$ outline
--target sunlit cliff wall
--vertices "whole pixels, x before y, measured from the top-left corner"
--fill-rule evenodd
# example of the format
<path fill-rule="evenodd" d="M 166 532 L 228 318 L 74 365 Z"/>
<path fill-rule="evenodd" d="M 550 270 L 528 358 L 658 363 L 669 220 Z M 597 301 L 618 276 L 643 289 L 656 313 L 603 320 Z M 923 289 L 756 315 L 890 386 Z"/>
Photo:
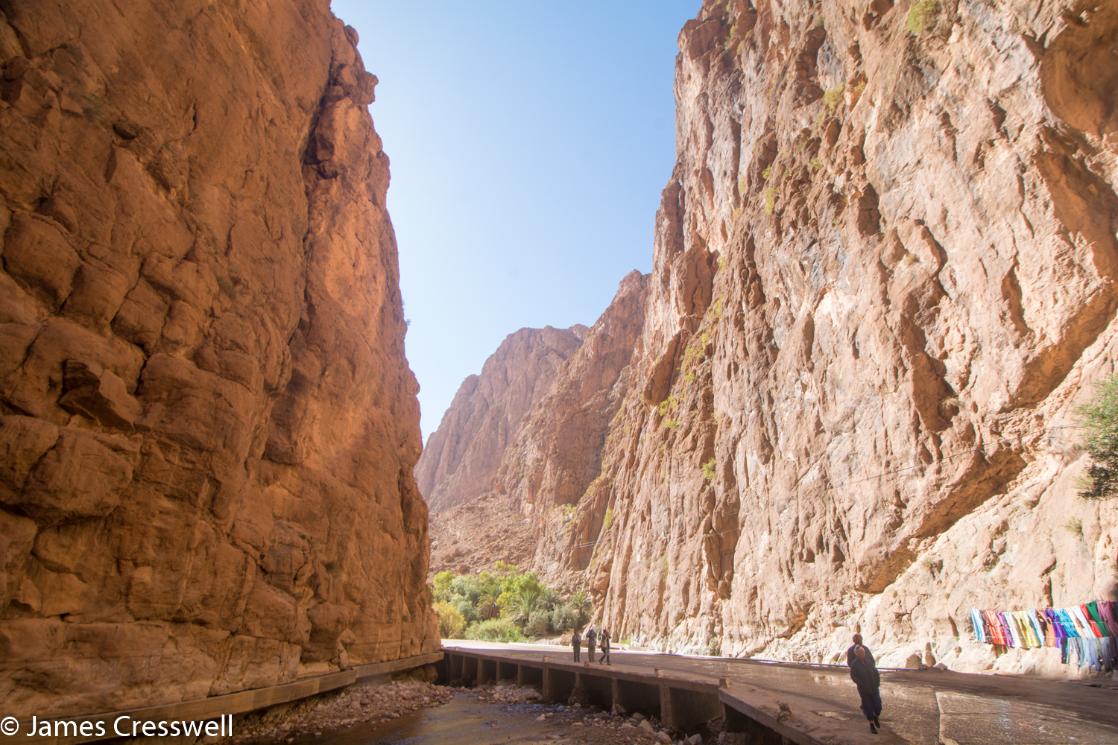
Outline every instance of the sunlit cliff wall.
<path fill-rule="evenodd" d="M 395 240 L 385 207 L 388 165 L 367 110 L 376 83 L 355 52 L 356 34 L 333 17 L 325 0 L 211 3 L 154 1 L 17 2 L 0 3 L 0 261 L 0 696 L 11 713 L 78 713 L 195 698 L 286 681 L 303 674 L 414 655 L 438 646 L 427 590 L 426 509 L 411 476 L 420 448 L 416 384 L 405 360 Z"/>
<path fill-rule="evenodd" d="M 1083 602 L 1115 592 L 1118 508 L 1076 497 L 1082 465 L 1074 409 L 1115 366 L 1118 251 L 1117 7 L 1112 3 L 950 1 L 912 4 L 878 0 L 864 3 L 709 2 L 681 34 L 676 83 L 678 161 L 658 214 L 653 276 L 638 378 L 607 444 L 608 495 L 582 512 L 593 536 L 605 506 L 612 505 L 612 526 L 600 532 L 588 570 L 604 620 L 617 636 L 637 636 L 679 647 L 803 659 L 830 660 L 859 625 L 885 663 L 899 663 L 929 642 L 938 658 L 958 667 L 1043 668 L 1057 663 L 1052 652 L 1013 652 L 995 663 L 991 649 L 973 644 L 966 616 L 972 606 L 1009 609 Z"/>
<path fill-rule="evenodd" d="M 516 480 L 542 487 L 520 503 L 538 534 L 533 565 L 592 588 L 598 618 L 618 638 L 630 637 L 670 648 L 821 661 L 836 659 L 859 627 L 884 664 L 900 664 L 927 645 L 940 661 L 964 669 L 1058 670 L 1058 653 L 1042 650 L 995 654 L 973 641 L 967 618 L 971 607 L 1012 609 L 1081 603 L 1115 595 L 1118 506 L 1077 497 L 1084 461 L 1075 409 L 1117 365 L 1118 243 L 1118 7 L 1114 3 L 964 0 L 835 2 L 708 1 L 681 33 L 677 72 L 677 163 L 658 212 L 652 276 L 631 358 L 618 378 L 625 391 L 597 455 L 595 480 L 573 497 L 546 479 L 563 437 L 515 462 L 537 475 Z M 548 525 L 539 505 L 574 504 L 560 526 Z M 536 423 L 563 418 L 556 406 Z"/>

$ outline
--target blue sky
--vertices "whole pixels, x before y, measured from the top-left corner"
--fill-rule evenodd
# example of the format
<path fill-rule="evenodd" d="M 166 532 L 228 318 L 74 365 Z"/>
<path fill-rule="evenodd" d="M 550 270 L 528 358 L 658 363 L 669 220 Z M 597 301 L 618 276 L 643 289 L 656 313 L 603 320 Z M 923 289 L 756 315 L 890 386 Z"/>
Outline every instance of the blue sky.
<path fill-rule="evenodd" d="M 677 35 L 684 22 L 698 12 L 699 0 L 516 2 L 509 0 L 333 0 L 334 13 L 358 30 L 365 66 L 380 79 L 371 113 L 392 165 L 388 204 L 398 240 L 405 314 L 410 320 L 406 354 L 419 380 L 424 439 L 435 429 L 463 378 L 477 371 L 506 335 L 524 326 L 591 324 L 608 304 L 621 278 L 631 269 L 650 270 L 655 210 L 674 161 L 674 102 L 672 88 Z"/>

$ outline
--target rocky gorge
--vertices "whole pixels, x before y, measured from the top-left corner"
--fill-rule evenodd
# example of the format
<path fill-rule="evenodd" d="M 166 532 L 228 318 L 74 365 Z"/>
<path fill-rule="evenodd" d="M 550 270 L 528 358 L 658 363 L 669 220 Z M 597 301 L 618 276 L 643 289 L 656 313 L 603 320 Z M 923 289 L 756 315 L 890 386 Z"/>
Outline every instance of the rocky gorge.
<path fill-rule="evenodd" d="M 956 669 L 1067 674 L 1054 649 L 995 651 L 971 638 L 969 610 L 1075 604 L 1118 592 L 1118 504 L 1079 496 L 1085 465 L 1077 409 L 1118 366 L 1118 59 L 1118 4 L 1103 0 L 867 0 L 855 2 L 708 0 L 678 36 L 676 164 L 657 213 L 651 272 L 625 275 L 612 302 L 592 326 L 518 330 L 463 387 L 421 455 L 417 383 L 407 363 L 396 240 L 387 209 L 388 161 L 368 110 L 377 84 L 357 53 L 357 32 L 332 16 L 328 0 L 197 2 L 0 0 L 0 691 L 5 715 L 67 717 L 308 685 L 259 718 L 247 737 L 282 738 L 403 715 L 448 697 L 425 682 L 336 682 L 360 666 L 414 659 L 440 647 L 427 579 L 432 567 L 473 571 L 499 559 L 530 567 L 563 591 L 590 590 L 596 623 L 623 639 L 672 650 L 817 662 L 838 661 L 854 629 L 866 635 L 883 666 L 933 658 Z M 604 742 L 668 737 L 631 719 L 538 712 L 539 731 L 593 726 Z M 460 703 L 435 729 L 453 730 L 463 710 L 482 722 L 492 701 Z"/>
<path fill-rule="evenodd" d="M 1109 2 L 934 0 L 833 3 L 708 1 L 680 34 L 676 76 L 677 162 L 657 215 L 652 274 L 626 278 L 612 306 L 550 375 L 555 380 L 495 439 L 452 406 L 432 441 L 469 442 L 474 453 L 439 460 L 441 472 L 482 474 L 468 500 L 440 491 L 432 524 L 437 566 L 468 567 L 482 563 L 472 525 L 506 525 L 532 537 L 507 554 L 561 585 L 590 588 L 599 622 L 615 634 L 666 648 L 803 661 L 835 661 L 859 628 L 884 665 L 901 665 L 915 652 L 964 670 L 1064 672 L 1055 650 L 1012 650 L 1000 656 L 972 638 L 970 608 L 1032 608 L 1111 597 L 1118 585 L 1118 506 L 1077 496 L 1085 465 L 1075 411 L 1116 368 L 1118 236 L 1117 6 Z M 526 358 L 513 376 L 537 381 L 540 371 Z"/>
<path fill-rule="evenodd" d="M 331 15 L 328 0 L 229 3 L 85 0 L 71 3 L 7 2 L 0 4 L 0 453 L 0 692 L 8 714 L 69 715 L 181 701 L 272 685 L 365 663 L 400 659 L 439 648 L 426 582 L 428 553 L 426 507 L 411 475 L 421 448 L 415 380 L 406 362 L 395 238 L 385 206 L 389 167 L 367 110 L 376 82 L 356 53 L 357 34 Z"/>

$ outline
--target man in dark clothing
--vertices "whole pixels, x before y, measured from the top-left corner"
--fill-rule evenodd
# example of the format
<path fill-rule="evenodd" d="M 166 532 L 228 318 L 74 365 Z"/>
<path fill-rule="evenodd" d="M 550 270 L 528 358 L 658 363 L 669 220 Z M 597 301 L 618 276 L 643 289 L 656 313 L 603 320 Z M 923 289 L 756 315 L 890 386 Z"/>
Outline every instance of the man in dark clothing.
<path fill-rule="evenodd" d="M 574 629 L 571 641 L 573 652 L 573 658 L 575 662 L 580 661 L 580 657 L 581 637 L 578 630 Z"/>
<path fill-rule="evenodd" d="M 851 666 L 855 656 L 855 650 L 859 645 L 864 647 L 863 638 L 860 633 L 855 633 L 852 640 L 853 644 L 847 649 L 847 661 L 848 667 Z M 875 661 L 871 651 L 865 646 L 866 653 L 871 664 L 875 665 Z"/>
<path fill-rule="evenodd" d="M 603 662 L 608 665 L 610 662 L 610 643 L 611 641 L 608 629 L 604 629 L 601 634 L 599 641 L 601 652 L 599 662 Z"/>
<path fill-rule="evenodd" d="M 594 662 L 594 658 L 596 639 L 597 635 L 594 629 L 591 627 L 586 633 L 586 639 L 589 662 Z"/>
<path fill-rule="evenodd" d="M 880 677 L 872 658 L 864 646 L 856 644 L 850 666 L 851 676 L 856 684 L 860 698 L 861 708 L 869 723 L 871 733 L 877 734 L 880 724 L 879 717 L 882 710 L 882 703 L 880 695 Z"/>

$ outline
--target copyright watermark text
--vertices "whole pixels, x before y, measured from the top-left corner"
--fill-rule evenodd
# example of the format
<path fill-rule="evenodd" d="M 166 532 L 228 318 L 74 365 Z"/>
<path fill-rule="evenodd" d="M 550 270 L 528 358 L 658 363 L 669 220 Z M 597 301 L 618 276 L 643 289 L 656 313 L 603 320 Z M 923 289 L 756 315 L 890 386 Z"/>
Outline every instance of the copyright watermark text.
<path fill-rule="evenodd" d="M 0 735 L 4 736 L 93 738 L 112 737 L 173 737 L 190 736 L 231 737 L 233 733 L 233 715 L 223 715 L 217 719 L 203 720 L 165 720 L 145 719 L 129 715 L 120 715 L 110 719 L 96 720 L 49 719 L 32 716 L 30 720 L 21 721 L 13 716 L 0 717 Z"/>

